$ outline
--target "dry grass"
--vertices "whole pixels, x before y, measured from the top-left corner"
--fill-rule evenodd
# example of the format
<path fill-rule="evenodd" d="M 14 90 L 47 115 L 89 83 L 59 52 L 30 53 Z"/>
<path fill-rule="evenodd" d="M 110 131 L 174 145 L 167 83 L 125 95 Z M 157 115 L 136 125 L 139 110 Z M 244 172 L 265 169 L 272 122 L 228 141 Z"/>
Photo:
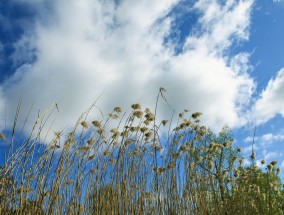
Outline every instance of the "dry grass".
<path fill-rule="evenodd" d="M 186 110 L 178 115 L 177 125 L 173 126 L 174 119 L 157 121 L 157 104 L 154 112 L 148 109 L 143 110 L 140 104 L 133 104 L 131 113 L 123 115 L 120 107 L 116 107 L 105 120 L 101 121 L 95 119 L 89 122 L 86 118 L 93 106 L 80 116 L 78 121 L 71 132 L 67 133 L 60 131 L 56 132 L 53 139 L 47 144 L 40 144 L 46 141 L 41 132 L 48 117 L 48 112 L 39 115 L 29 136 L 25 140 L 21 139 L 21 146 L 12 151 L 15 137 L 16 117 L 14 130 L 9 138 L 0 133 L 0 141 L 10 141 L 10 154 L 1 170 L 0 177 L 0 214 L 177 214 L 284 214 L 283 188 L 278 176 L 279 172 L 275 162 L 267 164 L 266 172 L 261 171 L 254 163 L 256 154 L 252 153 L 250 166 L 244 167 L 240 149 L 234 148 L 230 130 L 225 127 L 220 134 L 216 136 L 207 128 L 199 124 L 199 117 L 202 113 L 191 113 Z M 161 96 L 165 99 L 162 88 L 156 101 Z M 114 122 L 117 126 L 109 128 Z"/>

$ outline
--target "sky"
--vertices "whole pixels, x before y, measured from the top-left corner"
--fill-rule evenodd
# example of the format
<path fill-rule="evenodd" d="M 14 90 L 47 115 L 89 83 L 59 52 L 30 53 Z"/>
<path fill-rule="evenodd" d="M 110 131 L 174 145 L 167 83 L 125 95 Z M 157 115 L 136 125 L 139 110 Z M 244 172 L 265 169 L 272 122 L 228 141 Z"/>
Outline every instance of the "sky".
<path fill-rule="evenodd" d="M 97 104 L 106 114 L 118 105 L 129 111 L 131 104 L 139 102 L 144 107 L 154 108 L 157 95 L 160 87 L 165 88 L 167 101 L 178 113 L 186 108 L 202 112 L 202 123 L 217 132 L 226 124 L 232 129 L 237 145 L 244 148 L 244 154 L 249 156 L 253 139 L 258 163 L 264 158 L 269 162 L 277 159 L 284 172 L 284 41 L 284 0 L 165 0 L 161 1 L 143 0 L 136 1 L 130 0 L 2 0 L 0 7 L 0 130 L 12 129 L 16 108 L 21 98 L 23 102 L 19 118 L 19 125 L 23 124 L 32 105 L 30 119 L 36 118 L 39 110 L 44 110 L 58 102 L 60 112 L 51 116 L 52 127 L 54 131 L 70 128 L 81 114 L 99 97 Z M 160 107 L 159 118 L 169 117 L 171 113 L 166 107 Z M 26 133 L 32 126 L 33 120 L 27 120 Z M 90 118 L 98 117 L 98 111 L 90 113 Z"/>

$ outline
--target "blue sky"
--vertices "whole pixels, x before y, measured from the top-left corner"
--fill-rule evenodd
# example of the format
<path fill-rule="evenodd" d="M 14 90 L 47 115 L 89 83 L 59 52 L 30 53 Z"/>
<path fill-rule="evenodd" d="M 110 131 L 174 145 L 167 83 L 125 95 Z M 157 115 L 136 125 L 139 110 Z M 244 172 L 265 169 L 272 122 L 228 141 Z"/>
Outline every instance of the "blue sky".
<path fill-rule="evenodd" d="M 154 107 L 158 90 L 162 85 L 167 91 L 167 99 L 178 112 L 185 108 L 203 112 L 201 121 L 217 132 L 225 124 L 232 128 L 238 145 L 244 147 L 248 156 L 254 130 L 256 126 L 255 147 L 259 159 L 278 160 L 284 172 L 284 118 L 284 5 L 284 1 L 268 0 L 230 0 L 226 1 L 216 0 L 173 0 L 157 1 L 147 0 L 133 1 L 129 0 L 121 1 L 10 0 L 0 2 L 0 129 L 4 129 L 5 118 L 9 129 L 12 125 L 13 119 L 19 99 L 23 99 L 22 113 L 19 119 L 19 124 L 23 123 L 30 106 L 34 104 L 31 118 L 36 117 L 39 109 L 42 110 L 57 102 L 61 110 L 51 120 L 56 119 L 53 126 L 54 131 L 72 126 L 78 117 L 100 94 L 104 92 L 98 103 L 99 107 L 107 113 L 116 105 L 120 105 L 126 110 L 133 103 L 139 101 L 145 107 Z M 167 107 L 161 107 L 159 118 L 169 117 Z M 32 119 L 27 124 L 27 133 L 32 125 Z M 90 117 L 97 117 L 96 113 L 92 113 Z"/>

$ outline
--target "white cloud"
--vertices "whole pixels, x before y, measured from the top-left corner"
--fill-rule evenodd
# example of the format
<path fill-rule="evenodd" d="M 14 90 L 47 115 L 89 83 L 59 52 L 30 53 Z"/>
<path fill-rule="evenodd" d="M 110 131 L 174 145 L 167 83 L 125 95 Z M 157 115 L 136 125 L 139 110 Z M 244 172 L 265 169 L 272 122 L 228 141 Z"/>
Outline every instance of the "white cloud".
<path fill-rule="evenodd" d="M 279 156 L 279 152 L 275 151 L 268 152 L 265 150 L 264 152 L 263 150 L 263 155 L 264 155 L 263 159 L 267 161 L 269 160 L 273 160 L 277 159 L 280 155 Z"/>
<path fill-rule="evenodd" d="M 276 114 L 280 114 L 284 117 L 284 68 L 283 68 L 277 73 L 276 77 L 271 79 L 268 84 L 266 88 L 261 94 L 260 98 L 257 100 L 253 109 L 254 116 L 255 120 L 258 124 L 260 124 L 264 123 L 273 118 Z"/>
<path fill-rule="evenodd" d="M 239 39 L 248 39 L 248 29 L 250 22 L 249 16 L 253 1 L 251 0 L 239 1 L 229 0 L 223 5 L 220 4 L 219 1 L 215 1 L 199 0 L 195 5 L 196 9 L 200 10 L 203 15 L 199 20 L 199 24 L 202 26 L 203 34 L 196 37 L 188 37 L 188 47 L 197 47 L 203 51 L 214 53 L 222 53 L 231 45 L 233 36 Z"/>
<path fill-rule="evenodd" d="M 271 144 L 276 142 L 280 142 L 284 140 L 284 134 L 282 133 L 275 134 L 269 133 L 265 134 L 264 134 L 260 136 L 254 136 L 256 137 L 249 136 L 243 141 L 246 143 L 252 143 L 253 141 L 253 140 L 259 144 L 264 145 L 271 145 Z"/>
<path fill-rule="evenodd" d="M 55 130 L 74 122 L 83 110 L 89 106 L 100 93 L 105 92 L 99 102 L 99 106 L 108 113 L 116 104 L 127 108 L 131 104 L 138 101 L 145 106 L 153 107 L 160 85 L 167 90 L 167 99 L 174 108 L 179 111 L 187 107 L 194 111 L 200 111 L 204 113 L 202 120 L 210 126 L 216 129 L 221 128 L 225 123 L 232 127 L 242 126 L 246 121 L 244 114 L 244 107 L 249 101 L 255 86 L 254 81 L 249 76 L 248 55 L 244 53 L 236 56 L 227 56 L 226 52 L 234 40 L 248 39 L 248 30 L 250 23 L 250 15 L 253 0 L 229 1 L 224 5 L 215 1 L 199 0 L 193 7 L 201 12 L 198 23 L 200 31 L 188 35 L 182 52 L 177 55 L 173 52 L 174 47 L 164 45 L 164 38 L 170 33 L 174 16 L 166 16 L 179 1 L 173 0 L 158 2 L 150 0 L 132 1 L 123 1 L 117 6 L 111 1 L 54 1 L 50 15 L 37 21 L 30 38 L 37 51 L 37 58 L 36 62 L 24 65 L 17 69 L 14 75 L 1 86 L 4 90 L 2 98 L 6 100 L 5 105 L 9 111 L 8 118 L 12 120 L 19 97 L 23 97 L 23 113 L 28 113 L 29 104 L 35 102 L 35 110 L 43 109 L 55 102 L 59 102 L 60 112 L 54 125 Z M 18 51 L 14 56 L 21 56 Z M 20 41 L 18 47 L 20 51 Z"/>
<path fill-rule="evenodd" d="M 36 55 L 35 49 L 35 45 L 33 44 L 34 40 L 33 36 L 31 33 L 27 33 L 23 35 L 22 36 L 16 43 L 14 43 L 13 47 L 15 50 L 15 51 L 11 56 L 12 61 L 13 59 L 13 64 L 16 66 L 20 66 L 28 62 L 33 62 Z"/>
<path fill-rule="evenodd" d="M 284 2 L 283 0 L 273 0 L 273 2 L 277 3 Z"/>

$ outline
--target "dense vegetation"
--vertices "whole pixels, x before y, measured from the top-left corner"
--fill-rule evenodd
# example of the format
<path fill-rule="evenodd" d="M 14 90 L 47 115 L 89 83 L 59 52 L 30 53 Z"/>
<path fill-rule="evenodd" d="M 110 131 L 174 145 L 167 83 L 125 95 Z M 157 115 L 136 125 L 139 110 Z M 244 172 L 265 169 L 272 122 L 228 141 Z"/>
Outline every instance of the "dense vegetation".
<path fill-rule="evenodd" d="M 12 150 L 0 172 L 0 214 L 199 214 L 284 214 L 284 193 L 277 166 L 276 161 L 266 164 L 262 160 L 263 169 L 255 165 L 256 154 L 252 151 L 250 159 L 250 165 L 244 165 L 244 158 L 241 154 L 241 149 L 234 147 L 233 140 L 230 130 L 226 127 L 217 135 L 204 126 L 200 125 L 199 119 L 200 113 L 191 113 L 186 110 L 178 115 L 176 120 L 164 120 L 160 121 L 156 120 L 157 109 L 153 112 L 148 109 L 143 110 L 140 104 L 133 104 L 131 112 L 127 115 L 122 113 L 121 107 L 117 107 L 103 120 L 96 120 L 86 121 L 91 108 L 81 115 L 73 130 L 66 133 L 62 131 L 55 132 L 53 139 L 45 145 L 41 143 L 47 141 L 41 134 L 45 120 L 49 117 L 48 112 L 38 117 L 31 132 L 26 139 L 20 138 L 21 144 L 16 151 Z M 10 141 L 11 148 L 15 138 L 13 131 L 10 138 L 0 133 L 0 141 Z"/>

